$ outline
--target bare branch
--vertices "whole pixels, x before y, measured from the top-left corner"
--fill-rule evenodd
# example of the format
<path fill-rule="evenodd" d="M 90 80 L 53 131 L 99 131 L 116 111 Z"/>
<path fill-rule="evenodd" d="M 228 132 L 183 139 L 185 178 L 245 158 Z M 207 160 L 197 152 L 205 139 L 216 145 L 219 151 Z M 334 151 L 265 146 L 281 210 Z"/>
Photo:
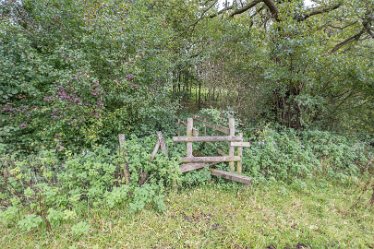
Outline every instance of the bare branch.
<path fill-rule="evenodd" d="M 272 0 L 263 0 L 263 1 L 270 11 L 272 15 L 272 16 L 278 23 L 280 20 L 278 14 L 278 9 L 275 4 Z"/>
<path fill-rule="evenodd" d="M 232 17 L 236 15 L 241 14 L 246 11 L 253 7 L 259 3 L 263 1 L 261 0 L 255 0 L 251 2 L 246 4 L 246 5 L 239 9 L 234 10 L 229 16 Z"/>
<path fill-rule="evenodd" d="M 219 0 L 214 0 L 216 1 L 212 1 L 214 2 L 212 3 L 206 8 L 202 11 L 202 13 L 198 19 L 191 25 L 192 29 L 192 33 L 193 33 L 197 25 L 204 17 L 207 12 L 214 6 L 215 6 L 218 1 Z"/>
<path fill-rule="evenodd" d="M 341 3 L 338 3 L 333 5 L 325 7 L 317 7 L 309 9 L 308 11 L 300 16 L 296 16 L 296 18 L 295 19 L 299 21 L 303 21 L 312 16 L 320 14 L 327 13 L 334 10 L 339 8 L 341 5 Z"/>
<path fill-rule="evenodd" d="M 221 14 L 222 14 L 227 11 L 233 9 L 233 5 L 229 6 L 228 6 L 215 13 L 212 14 L 208 17 L 213 18 Z"/>
<path fill-rule="evenodd" d="M 374 19 L 374 14 L 370 14 L 369 11 L 365 16 L 365 20 L 364 18 L 362 25 L 363 23 L 364 28 L 366 31 L 371 37 L 372 38 L 374 38 L 374 34 L 372 30 L 371 29 L 371 24 Z"/>
<path fill-rule="evenodd" d="M 324 27 L 328 26 L 328 27 L 336 29 L 343 30 L 356 24 L 357 24 L 358 21 L 354 21 L 354 22 L 347 24 L 344 26 L 336 26 L 332 24 L 327 24 L 322 27 Z"/>
<path fill-rule="evenodd" d="M 362 30 L 361 28 L 361 31 L 354 35 L 337 44 L 330 52 L 331 53 L 333 53 L 337 51 L 346 45 L 354 41 L 358 41 L 362 35 L 365 31 L 364 27 Z"/>

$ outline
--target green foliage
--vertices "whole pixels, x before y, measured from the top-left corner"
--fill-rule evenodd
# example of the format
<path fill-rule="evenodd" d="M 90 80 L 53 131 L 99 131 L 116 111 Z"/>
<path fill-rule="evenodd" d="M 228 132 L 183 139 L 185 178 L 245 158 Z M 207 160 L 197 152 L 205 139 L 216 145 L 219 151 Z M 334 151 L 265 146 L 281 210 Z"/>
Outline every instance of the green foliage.
<path fill-rule="evenodd" d="M 151 161 L 149 156 L 156 141 L 154 135 L 141 139 L 134 136 L 126 141 L 124 149 L 118 152 L 114 152 L 103 146 L 96 147 L 92 150 L 86 150 L 79 154 L 67 153 L 63 158 L 59 158 L 58 153 L 51 151 L 41 151 L 37 155 L 21 156 L 5 154 L 1 154 L 1 176 L 0 174 L 1 204 L 6 210 L 0 212 L 3 222 L 7 225 L 12 225 L 16 223 L 23 229 L 28 231 L 40 227 L 42 223 L 48 229 L 74 221 L 77 217 L 85 213 L 86 207 L 105 207 L 109 208 L 122 207 L 127 207 L 133 212 L 137 212 L 145 208 L 150 207 L 162 212 L 166 209 L 164 201 L 165 192 L 174 186 L 180 184 L 179 160 L 178 153 L 174 153 L 169 157 L 161 154 L 157 155 L 155 159 Z M 130 176 L 130 182 L 124 186 L 124 165 L 128 165 Z M 167 141 L 171 146 L 171 140 Z"/>
<path fill-rule="evenodd" d="M 154 132 L 159 130 L 169 137 L 175 133 L 175 119 L 197 114 L 207 118 L 215 124 L 227 126 L 227 118 L 236 116 L 241 118 L 237 128 L 252 140 L 252 148 L 244 150 L 244 172 L 257 180 L 278 180 L 292 182 L 295 189 L 303 191 L 307 188 L 303 180 L 319 174 L 341 180 L 358 177 L 361 172 L 369 172 L 372 149 L 360 140 L 343 135 L 334 135 L 336 131 L 371 140 L 373 132 L 374 104 L 373 78 L 372 4 L 367 1 L 339 1 L 340 6 L 306 16 L 312 9 L 305 9 L 301 0 L 273 1 L 276 10 L 266 7 L 264 2 L 259 2 L 248 13 L 227 18 L 240 7 L 237 1 L 231 1 L 233 5 L 219 13 L 219 17 L 205 18 L 219 11 L 208 1 L 158 0 L 116 1 L 26 0 L 22 1 L 0 1 L 0 222 L 7 226 L 18 226 L 23 232 L 42 228 L 48 231 L 65 223 L 74 223 L 70 233 L 77 238 L 89 233 L 91 229 L 89 223 L 77 221 L 91 208 L 128 208 L 132 214 L 149 207 L 161 212 L 166 209 L 165 196 L 170 189 L 180 186 L 189 187 L 205 184 L 212 179 L 208 169 L 181 175 L 179 169 L 179 157 L 185 154 L 185 145 L 174 145 L 168 139 L 169 155 L 158 154 L 152 162 L 149 157 L 156 141 Z M 195 143 L 193 155 L 214 155 L 219 150 L 227 150 L 227 144 Z M 124 148 L 117 152 L 117 134 L 128 134 Z M 317 9 L 329 6 L 336 1 L 319 1 Z M 218 168 L 227 170 L 227 165 L 219 163 Z M 287 191 L 280 190 L 281 194 L 287 195 Z"/>
<path fill-rule="evenodd" d="M 86 222 L 82 221 L 72 226 L 71 229 L 72 235 L 75 237 L 79 237 L 83 235 L 85 235 L 89 232 L 90 228 L 89 224 Z"/>
<path fill-rule="evenodd" d="M 16 22 L 6 18 L 0 23 L 0 40 L 2 45 L 0 49 L 0 91 L 2 108 L 0 117 L 2 125 L 0 129 L 0 139 L 8 144 L 8 148 L 12 150 L 21 148 L 30 152 L 36 145 L 59 150 L 67 150 L 81 146 L 91 147 L 111 141 L 121 132 L 142 134 L 146 131 L 158 129 L 169 130 L 174 120 L 174 114 L 178 108 L 168 93 L 169 82 L 168 73 L 173 66 L 171 60 L 173 53 L 167 49 L 170 38 L 175 34 L 166 22 L 166 15 L 160 15 L 149 9 L 148 1 L 138 1 L 134 4 L 124 3 L 118 5 L 116 1 L 95 4 L 82 1 L 53 1 L 53 5 L 44 1 L 25 1 L 21 4 L 15 3 L 0 3 L 0 8 L 17 9 L 26 16 L 16 16 Z M 117 9 L 114 13 L 111 8 Z"/>
<path fill-rule="evenodd" d="M 34 214 L 29 214 L 31 215 L 27 215 L 17 223 L 19 228 L 28 232 L 28 231 L 32 231 L 30 230 L 37 228 L 41 225 L 43 221 L 41 217 Z"/>
<path fill-rule="evenodd" d="M 297 132 L 293 130 L 286 130 L 278 132 L 269 128 L 267 128 L 256 133 L 250 150 L 244 150 L 243 164 L 251 176 L 277 179 L 291 181 L 296 178 L 307 178 L 316 175 L 326 175 L 334 178 L 345 179 L 349 177 L 356 177 L 369 166 L 368 164 L 373 155 L 371 149 L 362 142 L 356 139 L 319 131 L 309 131 Z"/>
<path fill-rule="evenodd" d="M 157 247 L 168 248 L 230 248 L 234 247 L 263 249 L 267 247 L 287 248 L 369 248 L 374 246 L 374 231 L 373 208 L 369 206 L 368 200 L 372 191 L 363 191 L 364 182 L 348 182 L 344 184 L 319 177 L 314 179 L 288 184 L 280 182 L 262 182 L 251 187 L 227 187 L 232 184 L 213 184 L 187 189 L 172 191 L 168 194 L 168 212 L 161 214 L 154 212 L 142 212 L 135 215 L 122 208 L 108 210 L 101 208 L 87 210 L 86 216 L 74 222 L 73 225 L 82 222 L 84 227 L 89 224 L 88 235 L 85 229 L 74 237 L 71 226 L 62 226 L 47 233 L 39 232 L 27 233 L 13 227 L 0 226 L 0 248 L 54 248 L 62 246 L 68 248 L 149 248 Z"/>

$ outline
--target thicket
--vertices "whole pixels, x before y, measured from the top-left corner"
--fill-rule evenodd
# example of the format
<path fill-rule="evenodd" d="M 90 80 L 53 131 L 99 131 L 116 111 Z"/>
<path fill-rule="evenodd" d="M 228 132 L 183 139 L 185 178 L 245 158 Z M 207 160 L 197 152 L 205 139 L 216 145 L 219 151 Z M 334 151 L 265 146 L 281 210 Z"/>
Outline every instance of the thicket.
<path fill-rule="evenodd" d="M 152 207 L 161 212 L 166 209 L 164 198 L 170 189 L 184 188 L 213 181 L 207 169 L 182 175 L 179 170 L 179 157 L 185 153 L 185 147 L 173 145 L 168 139 L 170 153 L 169 157 L 162 154 L 157 155 L 154 161 L 150 161 L 149 157 L 156 140 L 156 135 L 140 139 L 134 136 L 126 142 L 126 156 L 119 152 L 102 146 L 76 154 L 67 150 L 63 154 L 50 150 L 43 150 L 34 155 L 1 154 L 0 202 L 3 209 L 0 213 L 1 221 L 8 225 L 16 225 L 22 229 L 29 230 L 42 226 L 49 230 L 63 223 L 73 222 L 83 215 L 90 208 L 129 208 L 133 213 L 148 207 Z M 370 161 L 374 154 L 368 145 L 358 140 L 350 140 L 345 137 L 319 131 L 308 131 L 299 133 L 293 130 L 288 130 L 280 132 L 268 128 L 245 135 L 252 135 L 252 146 L 250 150 L 245 150 L 243 161 L 244 173 L 252 177 L 256 183 L 265 180 L 277 180 L 292 182 L 314 177 L 324 177 L 344 181 L 358 181 L 363 173 L 368 175 Z M 219 145 L 199 145 L 194 149 L 201 153 L 216 153 Z M 124 175 L 124 165 L 128 166 L 131 175 L 130 182 L 126 185 Z M 228 170 L 227 165 L 222 164 L 217 167 Z"/>
<path fill-rule="evenodd" d="M 65 222 L 74 222 L 89 208 L 104 208 L 125 207 L 135 212 L 151 206 L 162 212 L 165 208 L 164 197 L 169 189 L 203 184 L 212 180 L 207 170 L 180 175 L 178 161 L 185 149 L 168 141 L 170 156 L 158 155 L 154 161 L 149 161 L 149 155 L 156 140 L 155 131 L 162 130 L 168 139 L 176 132 L 176 120 L 198 113 L 209 116 L 216 123 L 222 122 L 221 117 L 236 116 L 239 122 L 239 128 L 252 143 L 251 149 L 244 151 L 244 173 L 258 181 L 272 179 L 290 182 L 315 176 L 320 176 L 343 180 L 353 180 L 372 171 L 372 149 L 374 109 L 374 87 L 372 17 L 373 4 L 369 1 L 327 1 L 314 8 L 303 7 L 302 1 L 274 1 L 275 8 L 269 8 L 270 1 L 258 1 L 252 6 L 249 1 L 233 1 L 232 5 L 218 8 L 216 1 L 149 0 L 129 1 L 106 0 L 102 1 L 39 0 L 5 1 L 0 1 L 0 183 L 1 222 L 28 230 L 43 226 L 48 230 Z M 221 145 L 199 144 L 194 147 L 196 153 L 215 154 Z M 117 136 L 121 133 L 126 134 L 126 157 L 118 151 Z M 77 236 L 88 229 L 86 223 L 77 223 L 73 230 Z M 129 167 L 131 178 L 127 185 L 123 170 L 125 164 Z"/>

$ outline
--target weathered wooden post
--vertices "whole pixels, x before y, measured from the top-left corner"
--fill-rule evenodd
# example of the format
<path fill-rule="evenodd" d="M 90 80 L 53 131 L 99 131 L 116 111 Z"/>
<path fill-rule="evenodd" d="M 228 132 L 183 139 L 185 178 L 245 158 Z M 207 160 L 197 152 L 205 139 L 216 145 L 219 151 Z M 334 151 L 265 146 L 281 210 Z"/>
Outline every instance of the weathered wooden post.
<path fill-rule="evenodd" d="M 157 134 L 159 145 L 160 143 L 162 153 L 166 156 L 168 156 L 168 150 L 167 146 L 165 142 L 165 140 L 161 131 L 159 131 L 155 133 L 157 133 Z"/>
<path fill-rule="evenodd" d="M 238 155 L 240 158 L 239 162 L 238 160 L 237 163 L 237 173 L 241 174 L 242 172 L 242 156 L 243 148 L 244 147 L 240 146 L 238 148 Z M 239 133 L 239 137 L 241 138 L 241 142 L 243 142 L 243 133 Z"/>
<path fill-rule="evenodd" d="M 188 118 L 187 120 L 186 133 L 187 137 L 192 137 L 193 127 L 193 118 Z M 192 142 L 188 142 L 186 143 L 187 145 L 187 157 L 192 158 L 193 156 L 193 149 Z"/>
<path fill-rule="evenodd" d="M 229 135 L 230 137 L 234 137 L 235 135 L 235 119 L 233 118 L 229 118 Z M 234 157 L 235 153 L 235 147 L 232 146 L 230 142 L 229 152 L 229 156 L 232 157 Z M 235 163 L 234 161 L 230 161 L 229 163 L 230 171 L 233 172 L 235 171 Z"/>
<path fill-rule="evenodd" d="M 118 135 L 119 143 L 119 150 L 121 155 L 124 159 L 123 169 L 125 181 L 126 184 L 129 184 L 130 180 L 130 176 L 128 164 L 126 161 L 126 157 L 125 140 L 125 136 L 124 134 L 120 134 Z"/>

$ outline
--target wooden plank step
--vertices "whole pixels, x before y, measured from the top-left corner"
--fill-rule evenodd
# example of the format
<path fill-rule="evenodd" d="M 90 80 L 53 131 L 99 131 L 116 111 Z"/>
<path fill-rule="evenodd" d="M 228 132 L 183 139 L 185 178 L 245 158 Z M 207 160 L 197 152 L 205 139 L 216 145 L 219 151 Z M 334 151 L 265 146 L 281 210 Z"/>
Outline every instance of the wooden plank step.
<path fill-rule="evenodd" d="M 241 183 L 245 185 L 250 185 L 251 183 L 251 178 L 246 176 L 241 175 L 231 172 L 215 169 L 211 169 L 211 174 L 215 176 L 225 178 L 225 179 Z"/>
<path fill-rule="evenodd" d="M 242 141 L 242 138 L 237 136 L 198 136 L 194 137 L 186 136 L 181 136 L 177 137 L 173 137 L 173 142 L 219 142 L 221 141 L 238 142 Z"/>
<path fill-rule="evenodd" d="M 206 167 L 209 167 L 214 165 L 217 163 L 184 163 L 186 164 L 182 164 L 180 168 L 181 172 L 183 173 L 199 169 Z"/>
<path fill-rule="evenodd" d="M 186 163 L 205 163 L 214 162 L 216 163 L 221 162 L 240 161 L 242 157 L 238 156 L 214 156 L 212 157 L 185 157 L 181 158 L 181 162 Z"/>

